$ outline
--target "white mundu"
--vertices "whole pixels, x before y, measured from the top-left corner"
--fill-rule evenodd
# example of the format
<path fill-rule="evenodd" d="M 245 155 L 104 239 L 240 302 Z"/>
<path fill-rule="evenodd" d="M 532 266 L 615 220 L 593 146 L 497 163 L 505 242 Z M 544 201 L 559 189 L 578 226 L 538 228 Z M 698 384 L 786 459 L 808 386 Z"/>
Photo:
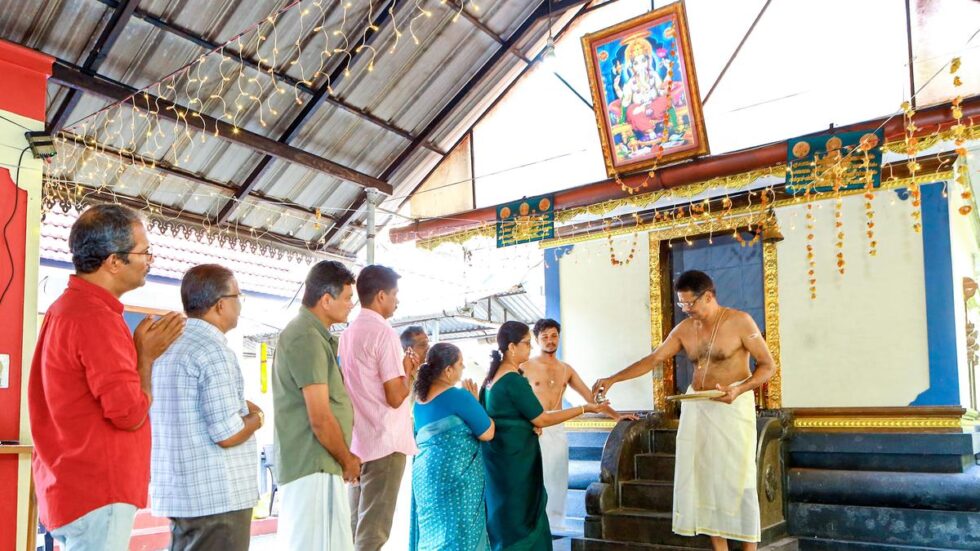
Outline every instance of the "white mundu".
<path fill-rule="evenodd" d="M 546 509 L 550 526 L 552 531 L 564 531 L 565 506 L 568 488 L 568 473 L 569 463 L 568 440 L 564 424 L 559 424 L 543 428 L 539 440 L 541 451 L 544 483 L 547 494 L 547 504 Z"/>
<path fill-rule="evenodd" d="M 687 537 L 701 534 L 748 542 L 760 542 L 761 523 L 757 491 L 757 470 L 756 461 L 757 435 L 754 396 L 753 392 L 744 392 L 731 404 L 710 400 L 691 400 L 682 402 L 680 422 L 677 436 L 673 507 L 673 532 Z"/>
<path fill-rule="evenodd" d="M 324 473 L 313 473 L 279 487 L 281 498 L 277 541 L 279 549 L 311 551 L 354 551 L 354 546 L 351 525 L 351 517 L 347 488 L 341 476 Z"/>

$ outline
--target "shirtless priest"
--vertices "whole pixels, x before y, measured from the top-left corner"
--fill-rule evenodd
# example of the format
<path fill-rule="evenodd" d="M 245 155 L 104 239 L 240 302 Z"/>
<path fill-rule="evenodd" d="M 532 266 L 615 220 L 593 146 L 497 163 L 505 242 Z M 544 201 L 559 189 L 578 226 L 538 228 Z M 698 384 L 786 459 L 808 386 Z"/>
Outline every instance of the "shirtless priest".
<path fill-rule="evenodd" d="M 761 537 L 760 514 L 758 503 L 755 454 L 757 437 L 753 390 L 766 382 L 774 371 L 774 361 L 756 324 L 750 314 L 718 305 L 713 280 L 701 271 L 688 271 L 681 274 L 675 283 L 679 305 L 689 317 L 676 326 L 664 342 L 651 354 L 610 377 L 598 380 L 592 390 L 607 393 L 613 385 L 647 373 L 683 349 L 694 366 L 693 384 L 687 390 L 687 394 L 714 389 L 725 394 L 710 400 L 686 400 L 682 402 L 677 438 L 672 531 L 683 536 L 709 535 L 714 550 L 728 550 L 728 539 L 743 541 L 743 550 L 754 551 Z M 749 355 L 757 361 L 754 373 L 749 372 Z"/>
<path fill-rule="evenodd" d="M 552 319 L 539 319 L 531 329 L 541 352 L 521 366 L 535 394 L 545 411 L 561 410 L 564 391 L 569 385 L 588 403 L 594 402 L 592 393 L 576 371 L 570 365 L 556 358 L 560 337 L 560 324 Z M 564 526 L 565 506 L 568 489 L 569 456 L 567 435 L 563 423 L 542 429 L 539 441 L 541 450 L 544 480 L 548 500 L 546 509 L 552 533 L 570 530 Z M 614 413 L 614 419 L 636 419 L 629 415 L 619 415 Z"/>

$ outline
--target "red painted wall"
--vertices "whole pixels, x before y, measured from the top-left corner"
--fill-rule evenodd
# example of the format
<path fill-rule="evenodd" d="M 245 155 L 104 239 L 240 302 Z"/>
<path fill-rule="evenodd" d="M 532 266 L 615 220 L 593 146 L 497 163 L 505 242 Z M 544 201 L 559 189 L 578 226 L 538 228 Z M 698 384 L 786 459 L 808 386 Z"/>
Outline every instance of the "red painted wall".
<path fill-rule="evenodd" d="M 0 390 L 0 440 L 19 440 L 21 396 L 21 377 L 28 373 L 30 358 L 26 358 L 27 366 L 21 359 L 23 330 L 25 234 L 27 192 L 15 187 L 8 170 L 3 167 L 0 171 L 0 230 L 12 213 L 17 193 L 17 210 L 6 234 L 6 239 L 0 238 L 0 293 L 11 275 L 11 266 L 7 255 L 8 245 L 14 260 L 13 280 L 7 293 L 0 305 L 0 353 L 11 354 L 11 369 L 8 388 Z M 0 455 L 0 551 L 13 551 L 16 543 L 18 455 Z"/>
<path fill-rule="evenodd" d="M 0 171 L 0 232 L 9 218 L 10 222 L 5 235 L 0 236 L 0 294 L 9 278 L 13 275 L 10 287 L 0 303 L 0 352 L 11 356 L 9 387 L 0 390 L 0 440 L 20 440 L 21 379 L 29 372 L 30 354 L 22 358 L 25 284 L 25 260 L 27 205 L 27 193 L 14 185 L 11 172 L 4 166 Z M 0 40 L 0 110 L 41 121 L 45 120 L 46 82 L 51 72 L 53 58 L 26 48 Z M 17 532 L 18 455 L 0 455 L 0 551 L 15 551 Z M 26 142 L 18 139 L 17 143 L 3 144 L 19 148 L 26 146 Z"/>

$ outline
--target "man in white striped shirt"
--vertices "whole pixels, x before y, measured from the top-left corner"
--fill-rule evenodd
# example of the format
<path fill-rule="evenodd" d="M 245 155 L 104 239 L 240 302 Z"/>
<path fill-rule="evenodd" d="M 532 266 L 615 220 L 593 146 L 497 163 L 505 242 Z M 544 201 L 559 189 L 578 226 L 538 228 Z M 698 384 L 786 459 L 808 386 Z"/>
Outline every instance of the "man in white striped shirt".
<path fill-rule="evenodd" d="M 225 333 L 236 327 L 241 310 L 242 294 L 232 272 L 222 266 L 212 264 L 193 267 L 184 276 L 181 287 L 181 299 L 188 319 L 184 333 L 154 364 L 153 377 L 154 401 L 149 412 L 153 423 L 150 492 L 154 515 L 171 517 L 172 551 L 222 550 L 245 551 L 249 547 L 251 514 L 258 497 L 256 474 L 258 460 L 254 434 L 264 423 L 263 411 L 244 398 L 244 381 L 235 353 L 228 347 Z"/>

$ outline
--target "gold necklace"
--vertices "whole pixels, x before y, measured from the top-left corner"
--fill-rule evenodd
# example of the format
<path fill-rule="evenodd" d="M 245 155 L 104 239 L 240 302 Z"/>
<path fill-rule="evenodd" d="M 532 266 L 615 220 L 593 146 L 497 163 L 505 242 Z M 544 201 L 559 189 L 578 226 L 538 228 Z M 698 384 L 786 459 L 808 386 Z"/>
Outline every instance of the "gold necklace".
<path fill-rule="evenodd" d="M 722 308 L 716 318 L 710 338 L 706 355 L 706 364 L 702 376 L 702 381 L 701 385 L 703 389 L 707 374 L 711 361 L 711 354 L 718 330 L 722 322 L 722 317 L 727 313 L 727 308 L 722 307 Z M 700 353 L 701 335 L 701 324 L 699 323 L 696 330 L 699 347 L 699 351 Z"/>

